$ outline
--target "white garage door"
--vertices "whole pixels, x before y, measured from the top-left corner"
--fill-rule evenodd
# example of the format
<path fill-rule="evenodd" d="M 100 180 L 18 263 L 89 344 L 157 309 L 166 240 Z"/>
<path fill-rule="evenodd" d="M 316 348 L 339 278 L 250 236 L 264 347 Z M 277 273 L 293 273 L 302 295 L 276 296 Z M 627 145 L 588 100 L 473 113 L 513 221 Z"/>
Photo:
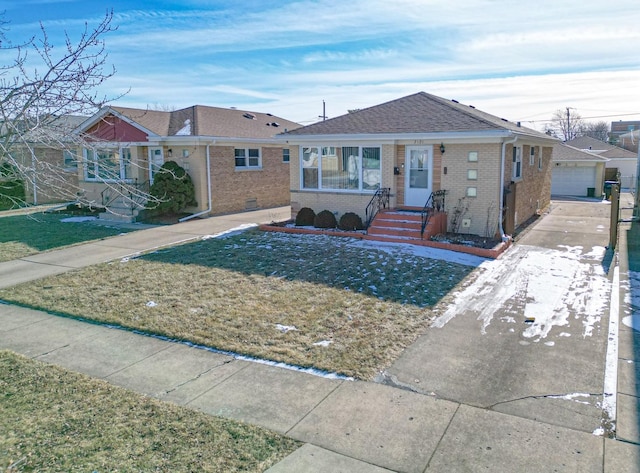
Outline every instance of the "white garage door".
<path fill-rule="evenodd" d="M 552 195 L 588 196 L 588 188 L 595 188 L 595 180 L 596 170 L 595 166 L 581 167 L 554 166 L 552 169 L 552 184 L 551 191 Z"/>

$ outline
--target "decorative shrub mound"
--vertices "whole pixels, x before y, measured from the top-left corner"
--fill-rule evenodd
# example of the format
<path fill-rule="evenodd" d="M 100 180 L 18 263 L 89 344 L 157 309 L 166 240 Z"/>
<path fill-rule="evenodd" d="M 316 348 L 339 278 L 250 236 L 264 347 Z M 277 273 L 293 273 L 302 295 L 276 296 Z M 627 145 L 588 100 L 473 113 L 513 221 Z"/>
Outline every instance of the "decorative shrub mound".
<path fill-rule="evenodd" d="M 5 210 L 19 207 L 25 203 L 26 196 L 24 183 L 17 168 L 9 163 L 5 162 L 0 165 L 0 210 Z"/>
<path fill-rule="evenodd" d="M 341 230 L 349 231 L 360 230 L 365 229 L 361 218 L 358 214 L 351 212 L 347 212 L 341 216 L 338 226 Z"/>
<path fill-rule="evenodd" d="M 315 228 L 336 228 L 337 224 L 337 221 L 334 214 L 328 210 L 323 210 L 315 216 L 314 223 Z"/>
<path fill-rule="evenodd" d="M 302 207 L 298 212 L 296 216 L 295 225 L 298 226 L 313 226 L 316 215 L 312 209 L 307 207 Z"/>
<path fill-rule="evenodd" d="M 180 212 L 187 207 L 197 205 L 195 198 L 195 188 L 190 176 L 183 168 L 173 161 L 167 161 L 162 166 L 158 172 L 154 177 L 154 182 L 150 189 L 150 193 L 155 199 L 150 200 L 146 207 L 152 215 L 175 214 Z"/>

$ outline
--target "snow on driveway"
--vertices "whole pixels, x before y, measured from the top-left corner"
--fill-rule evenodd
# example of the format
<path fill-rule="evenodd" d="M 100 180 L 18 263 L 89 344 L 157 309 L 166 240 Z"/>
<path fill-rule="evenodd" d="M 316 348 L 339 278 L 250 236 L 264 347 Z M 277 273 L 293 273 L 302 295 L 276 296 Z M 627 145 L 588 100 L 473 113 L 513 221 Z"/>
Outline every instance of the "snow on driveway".
<path fill-rule="evenodd" d="M 481 333 L 485 334 L 491 323 L 515 324 L 508 331 L 513 332 L 526 321 L 522 335 L 535 343 L 547 338 L 554 327 L 568 327 L 575 321 L 581 324 L 582 337 L 592 337 L 594 327 L 601 319 L 607 309 L 610 284 L 602 266 L 593 264 L 593 260 L 602 258 L 606 249 L 598 246 L 588 254 L 582 254 L 583 248 L 562 246 L 555 250 L 517 244 L 504 254 L 502 258 L 480 264 L 481 274 L 469 286 L 454 294 L 454 301 L 434 323 L 433 327 L 442 328 L 456 315 L 468 312 L 477 313 L 477 319 L 482 321 Z M 556 333 L 560 337 L 570 336 L 566 329 Z M 501 314 L 500 318 L 494 322 L 494 314 Z"/>

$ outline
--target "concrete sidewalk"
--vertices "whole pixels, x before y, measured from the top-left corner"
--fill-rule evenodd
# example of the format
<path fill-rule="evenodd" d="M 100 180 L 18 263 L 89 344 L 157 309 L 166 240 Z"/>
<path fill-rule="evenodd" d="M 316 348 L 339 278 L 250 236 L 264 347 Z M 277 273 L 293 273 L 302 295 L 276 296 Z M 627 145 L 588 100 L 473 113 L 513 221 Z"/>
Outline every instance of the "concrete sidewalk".
<path fill-rule="evenodd" d="M 626 407 L 618 412 L 626 442 L 603 438 L 577 428 L 489 409 L 467 401 L 439 398 L 428 392 L 422 393 L 376 383 L 327 379 L 292 370 L 246 361 L 181 344 L 0 303 L 0 347 L 96 377 L 135 391 L 220 416 L 243 421 L 268 428 L 304 442 L 304 446 L 270 469 L 270 473 L 319 472 L 447 472 L 470 471 L 514 472 L 527 471 L 605 472 L 610 473 L 640 471 L 640 450 L 636 444 L 637 421 Z M 15 262 L 0 264 L 0 287 L 8 287 L 17 283 L 91 264 L 125 256 L 227 230 L 244 223 L 276 220 L 272 210 L 219 217 L 142 231 L 64 250 L 46 253 Z M 637 398 L 637 385 L 621 382 L 624 391 L 618 394 Z M 627 363 L 629 346 L 620 338 L 621 363 Z M 627 337 L 635 342 L 636 334 L 632 330 Z"/>

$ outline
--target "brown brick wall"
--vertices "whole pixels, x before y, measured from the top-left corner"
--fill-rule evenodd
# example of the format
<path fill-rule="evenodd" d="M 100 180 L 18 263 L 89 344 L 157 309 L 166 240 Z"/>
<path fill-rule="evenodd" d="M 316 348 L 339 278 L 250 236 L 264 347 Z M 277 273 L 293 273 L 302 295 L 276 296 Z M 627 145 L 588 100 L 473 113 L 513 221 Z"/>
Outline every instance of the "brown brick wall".
<path fill-rule="evenodd" d="M 210 148 L 212 192 L 213 196 L 212 209 L 212 214 L 217 214 L 242 211 L 255 205 L 260 208 L 266 208 L 289 205 L 290 201 L 289 185 L 290 169 L 291 164 L 282 162 L 282 147 L 275 147 L 261 146 L 256 144 L 244 145 L 239 144 L 235 147 L 261 148 L 262 158 L 262 169 L 239 170 L 235 168 L 235 161 L 234 146 L 214 146 Z"/>
<path fill-rule="evenodd" d="M 551 180 L 551 161 L 553 148 L 527 144 L 521 144 L 522 150 L 522 171 L 521 180 L 515 181 L 516 192 L 515 213 L 515 227 L 517 228 L 550 204 Z M 508 185 L 512 180 L 512 161 L 513 145 L 507 145 L 506 149 L 505 172 L 505 184 Z M 530 164 L 530 149 L 534 146 L 535 156 L 533 165 Z M 542 169 L 538 169 L 538 158 L 541 151 L 543 159 Z"/>

